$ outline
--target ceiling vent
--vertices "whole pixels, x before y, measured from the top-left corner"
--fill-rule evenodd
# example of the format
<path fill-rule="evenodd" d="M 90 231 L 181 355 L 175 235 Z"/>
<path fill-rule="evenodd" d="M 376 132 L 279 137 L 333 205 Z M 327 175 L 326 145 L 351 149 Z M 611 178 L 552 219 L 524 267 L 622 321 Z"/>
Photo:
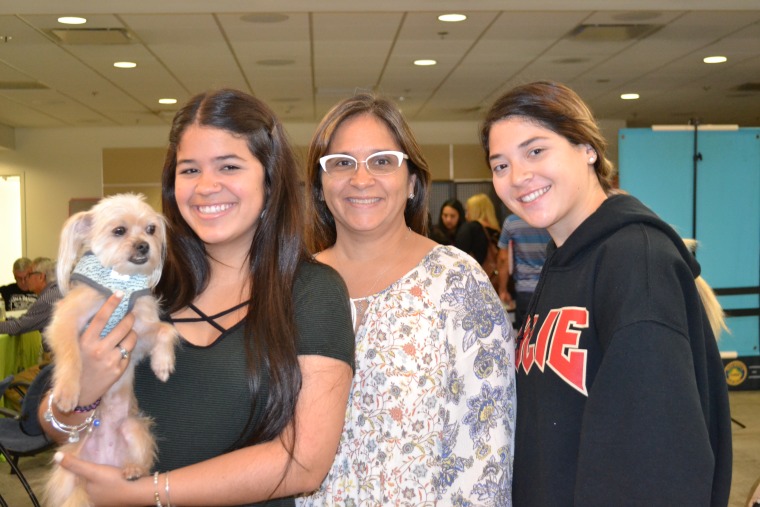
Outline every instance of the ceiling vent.
<path fill-rule="evenodd" d="M 132 40 L 127 30 L 123 28 L 65 28 L 61 29 L 54 29 L 49 32 L 62 43 L 69 45 L 107 45 L 130 44 Z"/>
<path fill-rule="evenodd" d="M 37 82 L 17 81 L 0 81 L 0 90 L 39 90 L 48 89 L 48 87 L 42 84 Z"/>
<path fill-rule="evenodd" d="M 645 38 L 659 30 L 664 25 L 654 24 L 586 24 L 578 26 L 569 33 L 567 37 L 569 39 L 585 42 L 619 42 Z"/>
<path fill-rule="evenodd" d="M 760 92 L 760 82 L 748 82 L 737 86 L 734 90 L 742 92 Z"/>

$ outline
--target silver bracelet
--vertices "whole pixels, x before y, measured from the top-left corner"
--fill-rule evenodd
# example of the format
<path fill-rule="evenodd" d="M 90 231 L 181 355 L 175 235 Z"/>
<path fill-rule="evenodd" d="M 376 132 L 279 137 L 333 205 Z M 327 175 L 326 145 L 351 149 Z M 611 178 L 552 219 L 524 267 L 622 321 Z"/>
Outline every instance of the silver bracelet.
<path fill-rule="evenodd" d="M 169 476 L 169 472 L 165 472 L 165 484 L 166 502 L 166 507 L 171 507 L 170 495 Z"/>
<path fill-rule="evenodd" d="M 60 432 L 68 434 L 68 442 L 75 443 L 80 440 L 80 434 L 84 429 L 89 433 L 95 427 L 99 426 L 100 421 L 96 416 L 98 411 L 97 407 L 92 412 L 82 423 L 75 425 L 68 425 L 56 419 L 53 413 L 52 406 L 54 397 L 51 391 L 48 397 L 48 404 L 47 409 L 44 415 L 45 420 L 49 422 L 53 428 Z"/>

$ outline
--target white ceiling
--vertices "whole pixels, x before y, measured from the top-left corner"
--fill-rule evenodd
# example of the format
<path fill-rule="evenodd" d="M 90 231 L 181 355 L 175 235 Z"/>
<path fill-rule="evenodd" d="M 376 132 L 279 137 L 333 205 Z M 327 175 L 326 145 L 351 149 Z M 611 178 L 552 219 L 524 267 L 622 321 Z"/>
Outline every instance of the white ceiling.
<path fill-rule="evenodd" d="M 182 102 L 198 92 L 223 85 L 249 91 L 270 103 L 285 121 L 316 122 L 333 103 L 359 89 L 374 89 L 399 100 L 408 118 L 415 121 L 476 120 L 498 95 L 515 84 L 541 79 L 561 80 L 577 90 L 600 118 L 625 120 L 629 126 L 698 122 L 760 126 L 760 0 L 575 0 L 377 0 L 1 0 L 0 5 L 0 124 L 12 127 L 167 125 L 177 107 L 160 105 L 157 99 L 171 96 Z M 71 28 L 127 30 L 128 44 L 67 44 L 58 39 L 50 30 L 68 28 L 56 21 L 61 14 L 87 17 L 87 24 Z M 601 25 L 596 32 L 603 37 L 611 25 L 659 25 L 652 34 L 625 40 L 584 40 L 568 37 L 578 25 Z M 469 19 L 460 23 L 441 23 L 436 16 L 448 12 L 465 13 Z M 272 18 L 271 14 L 285 14 L 280 22 L 246 22 L 246 16 Z M 728 56 L 728 63 L 707 66 L 701 59 L 713 55 Z M 111 66 L 117 60 L 137 61 L 137 69 L 125 70 Z M 438 66 L 415 67 L 413 59 L 434 58 Z M 622 101 L 619 96 L 627 91 L 641 94 L 638 101 Z M 742 91 L 741 86 L 754 85 L 754 91 Z"/>

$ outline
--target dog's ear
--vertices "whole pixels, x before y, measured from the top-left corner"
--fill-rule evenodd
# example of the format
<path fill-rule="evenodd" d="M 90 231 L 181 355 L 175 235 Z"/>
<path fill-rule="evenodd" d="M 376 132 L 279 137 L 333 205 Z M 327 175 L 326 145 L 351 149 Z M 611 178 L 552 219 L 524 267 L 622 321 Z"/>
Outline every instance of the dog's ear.
<path fill-rule="evenodd" d="M 158 283 L 161 276 L 164 263 L 167 253 L 167 245 L 166 238 L 168 226 L 165 217 L 161 214 L 157 212 L 157 217 L 155 237 L 158 241 L 160 249 L 160 261 L 153 272 L 150 275 L 148 283 L 151 288 L 155 287 Z"/>
<path fill-rule="evenodd" d="M 59 288 L 62 294 L 67 294 L 69 287 L 70 275 L 86 242 L 88 236 L 92 228 L 92 215 L 88 212 L 79 212 L 72 216 L 65 222 L 61 232 L 58 257 L 57 262 L 57 279 Z"/>

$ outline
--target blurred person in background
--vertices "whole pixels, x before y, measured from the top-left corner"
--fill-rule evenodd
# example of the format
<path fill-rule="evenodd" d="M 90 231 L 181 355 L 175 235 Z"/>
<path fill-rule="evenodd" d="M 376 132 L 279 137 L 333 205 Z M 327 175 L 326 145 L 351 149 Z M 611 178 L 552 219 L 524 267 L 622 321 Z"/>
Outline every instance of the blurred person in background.
<path fill-rule="evenodd" d="M 443 203 L 441 207 L 438 222 L 432 228 L 429 235 L 430 239 L 444 245 L 453 245 L 455 242 L 456 235 L 461 226 L 465 223 L 465 213 L 464 208 L 461 203 L 456 199 L 449 199 Z"/>
<path fill-rule="evenodd" d="M 477 262 L 483 265 L 488 252 L 489 243 L 497 244 L 500 230 L 492 200 L 484 193 L 472 195 L 466 202 L 465 215 L 467 222 L 461 226 L 456 236 L 455 246 L 475 258 Z"/>
<path fill-rule="evenodd" d="M 16 282 L 0 287 L 0 293 L 5 303 L 6 311 L 15 311 L 27 309 L 33 305 L 37 298 L 36 294 L 28 289 L 27 282 L 27 277 L 32 270 L 32 261 L 26 257 L 22 257 L 13 262 L 13 275 Z"/>
<path fill-rule="evenodd" d="M 26 280 L 27 288 L 37 295 L 37 299 L 19 319 L 11 318 L 4 322 L 0 322 L 0 333 L 4 334 L 17 335 L 33 331 L 43 331 L 51 320 L 55 304 L 62 297 L 56 282 L 56 262 L 48 258 L 41 257 L 32 260 Z"/>
<path fill-rule="evenodd" d="M 500 250 L 498 262 L 499 280 L 498 292 L 502 301 L 507 305 L 514 300 L 515 314 L 514 324 L 517 329 L 521 326 L 531 298 L 538 282 L 543 265 L 546 259 L 546 247 L 551 238 L 546 229 L 532 227 L 518 216 L 513 214 L 507 217 L 504 222 L 498 244 Z M 507 289 L 511 284 L 514 288 L 515 298 Z M 509 283 L 510 277 L 513 284 Z"/>

